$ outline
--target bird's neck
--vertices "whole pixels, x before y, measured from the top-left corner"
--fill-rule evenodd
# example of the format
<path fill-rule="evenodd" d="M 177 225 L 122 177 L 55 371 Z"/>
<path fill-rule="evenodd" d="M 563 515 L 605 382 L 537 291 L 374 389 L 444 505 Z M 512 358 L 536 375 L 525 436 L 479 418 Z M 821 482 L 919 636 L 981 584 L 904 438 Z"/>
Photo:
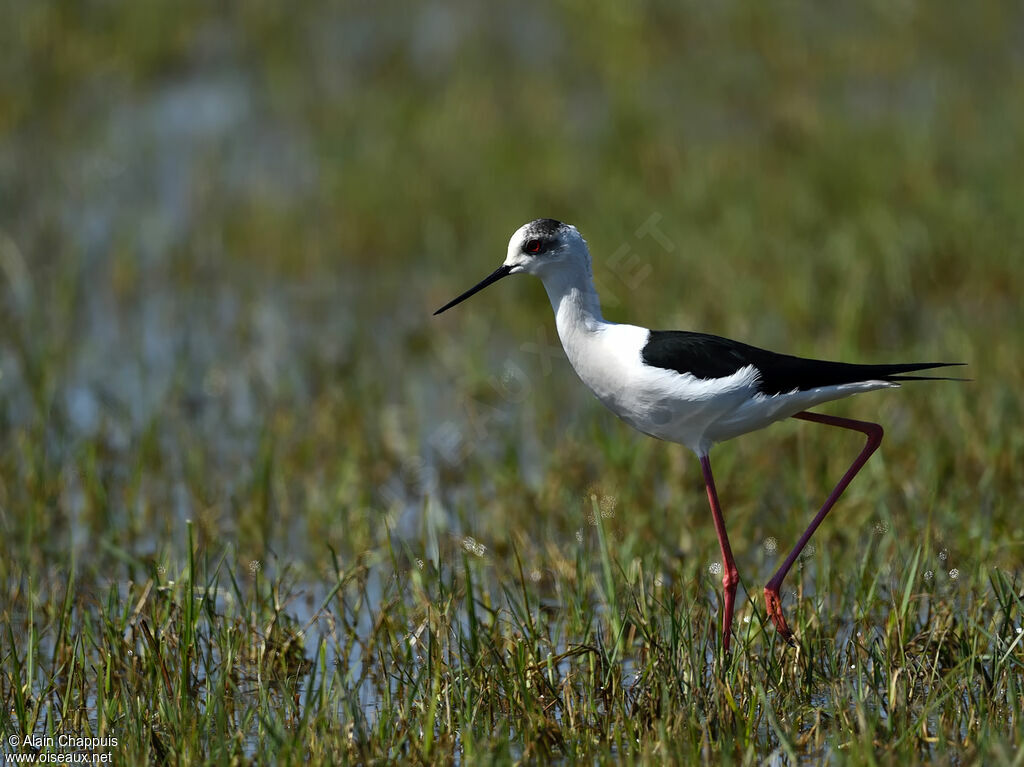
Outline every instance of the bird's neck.
<path fill-rule="evenodd" d="M 575 337 L 596 332 L 606 323 L 601 314 L 600 302 L 590 273 L 576 272 L 547 275 L 543 282 L 556 316 L 556 324 L 560 338 L 567 350 Z"/>

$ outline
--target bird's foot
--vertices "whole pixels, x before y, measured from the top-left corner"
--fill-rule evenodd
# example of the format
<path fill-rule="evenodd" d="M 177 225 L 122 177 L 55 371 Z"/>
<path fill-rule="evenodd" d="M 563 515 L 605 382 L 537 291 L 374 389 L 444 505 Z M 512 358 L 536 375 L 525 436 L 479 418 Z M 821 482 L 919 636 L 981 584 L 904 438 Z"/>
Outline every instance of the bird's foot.
<path fill-rule="evenodd" d="M 781 600 L 778 589 L 767 585 L 764 590 L 767 612 L 779 633 L 790 646 L 796 646 L 792 630 L 788 626 L 782 611 Z"/>

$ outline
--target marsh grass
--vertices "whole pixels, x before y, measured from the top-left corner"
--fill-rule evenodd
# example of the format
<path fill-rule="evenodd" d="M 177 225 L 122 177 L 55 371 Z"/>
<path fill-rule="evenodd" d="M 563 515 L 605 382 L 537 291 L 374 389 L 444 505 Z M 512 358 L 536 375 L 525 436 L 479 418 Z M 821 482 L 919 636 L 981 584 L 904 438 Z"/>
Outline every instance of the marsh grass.
<path fill-rule="evenodd" d="M 883 4 L 770 11 L 762 4 L 516 4 L 493 14 L 470 4 L 277 7 L 154 0 L 123 8 L 44 2 L 0 6 L 0 29 L 16 30 L 0 61 L 0 692 L 5 757 L 27 736 L 116 737 L 114 764 L 590 762 L 752 764 L 1021 764 L 1022 606 L 1024 259 L 1020 10 L 1015 4 Z M 710 331 L 790 353 L 855 361 L 966 360 L 971 383 L 924 383 L 831 405 L 828 411 L 882 422 L 887 437 L 784 583 L 783 606 L 801 644 L 788 648 L 764 622 L 761 588 L 857 450 L 856 439 L 809 424 L 784 423 L 715 449 L 712 459 L 742 580 L 732 656 L 720 652 L 715 540 L 695 460 L 681 448 L 634 435 L 589 399 L 562 358 L 541 287 L 512 279 L 438 320 L 429 313 L 494 268 L 514 227 L 540 214 L 575 222 L 590 241 L 607 316 L 618 321 Z"/>
<path fill-rule="evenodd" d="M 193 545 L 180 574 L 138 563 L 139 581 L 101 584 L 76 577 L 27 579 L 13 603 L 27 606 L 6 619 L 4 696 L 11 710 L 3 733 L 118 735 L 117 759 L 158 762 L 307 761 L 330 763 L 544 760 L 699 761 L 758 762 L 768 759 L 886 763 L 1012 760 L 1021 712 L 1021 584 L 1001 569 L 962 573 L 964 601 L 922 576 L 929 556 L 924 547 L 885 542 L 891 556 L 908 566 L 884 573 L 863 555 L 859 569 L 833 577 L 820 596 L 785 600 L 800 646 L 789 649 L 766 624 L 760 603 L 741 605 L 733 654 L 722 655 L 717 628 L 715 584 L 704 572 L 683 569 L 674 557 L 622 557 L 609 541 L 596 496 L 591 525 L 581 542 L 562 553 L 529 553 L 516 546 L 508 559 L 492 562 L 468 541 L 445 544 L 440 569 L 390 545 L 346 566 L 331 558 L 329 575 L 313 601 L 286 570 L 273 577 L 254 566 L 243 580 L 234 555 L 202 556 Z M 818 554 L 818 572 L 835 571 L 831 556 Z M 530 571 L 538 555 L 546 561 L 544 572 Z"/>

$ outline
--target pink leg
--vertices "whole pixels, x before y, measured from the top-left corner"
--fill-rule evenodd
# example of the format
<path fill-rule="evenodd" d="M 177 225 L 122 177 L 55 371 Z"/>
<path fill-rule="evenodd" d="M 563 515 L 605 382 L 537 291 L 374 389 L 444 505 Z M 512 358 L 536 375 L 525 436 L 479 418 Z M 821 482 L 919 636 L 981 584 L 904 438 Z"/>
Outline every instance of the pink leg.
<path fill-rule="evenodd" d="M 811 537 L 843 492 L 880 444 L 883 436 L 883 428 L 877 424 L 804 411 L 796 414 L 795 418 L 862 432 L 867 438 L 867 443 L 850 467 L 840 480 L 782 565 L 764 588 L 767 611 L 779 632 L 788 643 L 793 644 L 793 634 L 786 622 L 782 612 L 779 591 L 784 578 Z"/>
<path fill-rule="evenodd" d="M 708 456 L 702 455 L 700 460 L 716 531 L 719 540 L 723 562 L 724 607 L 722 625 L 724 650 L 729 651 L 735 596 L 739 580 L 738 571 L 735 564 L 728 539 Z"/>

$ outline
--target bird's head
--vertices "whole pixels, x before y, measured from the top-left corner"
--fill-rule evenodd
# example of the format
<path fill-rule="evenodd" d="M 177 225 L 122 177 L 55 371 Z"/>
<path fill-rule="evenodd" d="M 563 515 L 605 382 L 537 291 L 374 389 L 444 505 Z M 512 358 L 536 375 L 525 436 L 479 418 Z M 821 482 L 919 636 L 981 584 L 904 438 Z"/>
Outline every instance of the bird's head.
<path fill-rule="evenodd" d="M 537 219 L 521 226 L 510 238 L 505 261 L 498 269 L 478 284 L 436 311 L 435 315 L 447 310 L 500 279 L 513 274 L 525 273 L 544 278 L 562 271 L 582 271 L 589 276 L 591 271 L 591 262 L 587 244 L 575 227 L 552 219 Z"/>
<path fill-rule="evenodd" d="M 521 226 L 510 238 L 506 258 L 503 266 L 509 268 L 511 274 L 522 272 L 542 277 L 556 270 L 568 268 L 584 268 L 590 272 L 590 255 L 585 241 L 574 226 L 551 219 L 537 219 Z"/>

